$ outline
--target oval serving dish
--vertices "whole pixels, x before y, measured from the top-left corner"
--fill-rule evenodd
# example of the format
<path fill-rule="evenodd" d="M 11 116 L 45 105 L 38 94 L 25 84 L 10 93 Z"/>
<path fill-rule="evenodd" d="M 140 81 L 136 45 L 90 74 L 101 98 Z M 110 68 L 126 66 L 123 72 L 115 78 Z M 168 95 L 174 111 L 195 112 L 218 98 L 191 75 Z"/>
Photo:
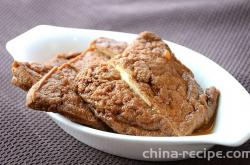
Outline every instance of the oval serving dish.
<path fill-rule="evenodd" d="M 157 151 L 174 151 L 178 152 L 189 151 L 194 151 L 194 152 L 207 150 L 216 144 L 228 146 L 238 146 L 247 141 L 250 137 L 250 98 L 249 94 L 241 85 L 237 80 L 221 67 L 206 57 L 194 51 L 172 42 L 166 41 L 179 60 L 192 70 L 198 83 L 204 88 L 214 86 L 219 89 L 221 93 L 215 121 L 215 125 L 213 131 L 209 134 L 203 135 L 176 137 L 146 137 L 125 135 L 101 131 L 78 124 L 73 122 L 59 114 L 49 112 L 48 115 L 66 132 L 80 141 L 92 147 L 105 152 L 123 157 L 140 160 L 161 161 L 183 159 L 182 156 L 172 158 L 170 157 L 159 158 L 155 157 L 149 157 L 148 151 L 152 150 Z M 98 37 L 107 37 L 130 43 L 138 35 L 125 33 L 97 30 L 79 29 L 42 25 L 35 27 L 13 39 L 6 44 L 6 48 L 15 60 L 22 61 L 42 62 L 47 60 L 57 53 L 66 52 L 81 51 L 87 47 L 90 41 Z"/>

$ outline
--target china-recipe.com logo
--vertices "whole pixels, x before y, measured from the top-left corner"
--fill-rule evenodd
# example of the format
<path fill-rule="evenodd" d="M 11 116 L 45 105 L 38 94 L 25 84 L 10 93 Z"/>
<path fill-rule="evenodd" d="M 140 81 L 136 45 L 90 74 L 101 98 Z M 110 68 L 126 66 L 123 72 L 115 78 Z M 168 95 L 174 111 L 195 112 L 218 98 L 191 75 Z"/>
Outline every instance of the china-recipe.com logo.
<path fill-rule="evenodd" d="M 233 151 L 211 151 L 204 148 L 204 150 L 200 151 L 177 151 L 171 150 L 173 151 L 164 150 L 161 148 L 159 148 L 155 149 L 151 148 L 148 150 L 143 151 L 142 156 L 146 159 L 161 159 L 168 158 L 175 159 L 180 158 L 184 159 L 189 158 L 201 158 L 205 159 L 210 160 L 214 158 L 250 158 L 250 151 L 241 151 L 237 150 Z"/>

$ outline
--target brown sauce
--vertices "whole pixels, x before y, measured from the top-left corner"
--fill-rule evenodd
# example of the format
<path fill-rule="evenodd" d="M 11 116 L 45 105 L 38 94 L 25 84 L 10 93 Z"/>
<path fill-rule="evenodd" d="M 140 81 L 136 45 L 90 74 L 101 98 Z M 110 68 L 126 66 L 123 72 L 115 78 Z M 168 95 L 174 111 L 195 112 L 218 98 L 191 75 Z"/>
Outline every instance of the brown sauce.
<path fill-rule="evenodd" d="M 214 117 L 209 121 L 210 122 L 206 124 L 196 130 L 191 134 L 193 135 L 203 135 L 212 133 L 213 130 L 215 125 L 215 117 Z"/>

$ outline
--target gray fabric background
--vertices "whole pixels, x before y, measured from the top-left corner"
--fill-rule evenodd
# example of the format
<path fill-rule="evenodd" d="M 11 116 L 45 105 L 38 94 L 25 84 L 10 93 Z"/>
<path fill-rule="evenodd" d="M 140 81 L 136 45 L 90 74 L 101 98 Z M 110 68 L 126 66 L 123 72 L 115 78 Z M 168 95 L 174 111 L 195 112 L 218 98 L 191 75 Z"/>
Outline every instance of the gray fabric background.
<path fill-rule="evenodd" d="M 41 24 L 48 24 L 52 25 L 118 31 L 136 33 L 146 30 L 156 32 L 164 38 L 195 50 L 207 56 L 229 71 L 250 93 L 250 1 L 246 0 L 185 0 L 153 1 L 147 0 L 143 1 L 127 0 L 97 1 L 65 0 L 61 1 L 57 0 L 1 0 L 0 5 L 0 120 L 0 164 L 117 164 L 151 164 L 150 162 L 146 162 L 131 160 L 110 155 L 87 146 L 81 143 L 65 133 L 55 124 L 51 120 L 45 113 L 32 111 L 27 109 L 24 104 L 25 98 L 25 93 L 18 89 L 10 85 L 11 74 L 10 69 L 12 59 L 5 49 L 5 42 L 35 26 Z M 169 164 L 207 164 L 212 163 L 235 164 L 249 164 L 249 159 L 214 159 L 209 162 L 203 159 L 191 159 L 177 162 L 169 162 Z M 231 148 L 220 146 L 213 147 L 213 150 L 250 150 L 250 141 L 241 146 L 236 148 Z"/>

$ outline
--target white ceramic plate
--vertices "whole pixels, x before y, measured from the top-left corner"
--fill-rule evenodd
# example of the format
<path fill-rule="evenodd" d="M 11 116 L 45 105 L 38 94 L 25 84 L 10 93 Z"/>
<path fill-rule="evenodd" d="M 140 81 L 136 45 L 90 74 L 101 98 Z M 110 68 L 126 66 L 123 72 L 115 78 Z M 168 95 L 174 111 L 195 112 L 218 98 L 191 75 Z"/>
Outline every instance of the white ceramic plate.
<path fill-rule="evenodd" d="M 250 138 L 250 97 L 247 91 L 226 71 L 214 62 L 202 55 L 196 52 L 172 42 L 166 41 L 177 57 L 179 59 L 192 70 L 198 83 L 204 88 L 211 86 L 217 87 L 221 92 L 216 120 L 214 129 L 212 133 L 207 135 L 176 137 L 145 137 L 124 135 L 106 132 L 90 128 L 73 122 L 58 114 L 52 113 L 47 113 L 62 129 L 80 141 L 88 145 L 105 152 L 123 157 L 144 160 L 174 160 L 184 158 L 180 156 L 172 158 L 167 157 L 159 159 L 154 156 L 150 158 L 147 151 L 151 150 L 158 151 L 174 151 L 178 152 L 187 151 L 202 151 L 207 150 L 216 144 L 231 146 L 237 146 L 242 144 Z M 65 52 L 80 51 L 86 48 L 90 41 L 98 37 L 108 37 L 123 41 L 131 42 L 137 35 L 131 34 L 116 32 L 58 27 L 45 25 L 40 25 L 24 33 L 10 41 L 6 44 L 6 48 L 13 58 L 20 61 L 34 61 L 39 62 L 48 60 L 54 55 L 61 52 Z"/>

